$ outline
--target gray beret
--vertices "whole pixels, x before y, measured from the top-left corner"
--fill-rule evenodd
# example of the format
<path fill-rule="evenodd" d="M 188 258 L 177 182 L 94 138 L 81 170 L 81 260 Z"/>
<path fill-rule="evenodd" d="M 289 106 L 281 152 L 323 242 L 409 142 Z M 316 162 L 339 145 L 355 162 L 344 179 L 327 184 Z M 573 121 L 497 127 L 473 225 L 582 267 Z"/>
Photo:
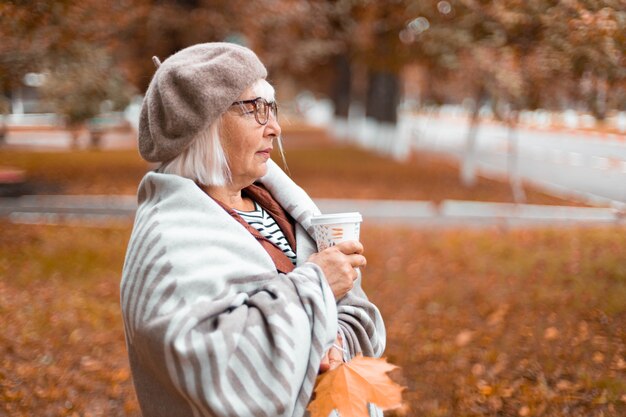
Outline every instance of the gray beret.
<path fill-rule="evenodd" d="M 174 54 L 160 64 L 150 83 L 142 105 L 139 123 L 138 140 L 139 152 L 144 159 L 151 162 L 161 162 L 169 160 L 180 154 L 202 131 L 206 131 L 210 125 L 222 115 L 241 94 L 256 81 L 267 76 L 267 71 L 254 52 L 247 48 L 229 43 L 203 43 L 186 48 Z"/>

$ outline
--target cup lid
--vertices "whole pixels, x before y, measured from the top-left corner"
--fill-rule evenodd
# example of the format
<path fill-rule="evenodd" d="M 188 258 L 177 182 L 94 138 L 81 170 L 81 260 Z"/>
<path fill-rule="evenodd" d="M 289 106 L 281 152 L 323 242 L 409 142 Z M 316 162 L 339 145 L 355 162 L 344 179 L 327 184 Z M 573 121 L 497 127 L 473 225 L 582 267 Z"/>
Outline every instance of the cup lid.
<path fill-rule="evenodd" d="M 313 225 L 335 223 L 341 223 L 362 222 L 362 215 L 358 212 L 346 212 L 344 213 L 339 213 L 318 215 L 311 218 L 311 224 Z"/>

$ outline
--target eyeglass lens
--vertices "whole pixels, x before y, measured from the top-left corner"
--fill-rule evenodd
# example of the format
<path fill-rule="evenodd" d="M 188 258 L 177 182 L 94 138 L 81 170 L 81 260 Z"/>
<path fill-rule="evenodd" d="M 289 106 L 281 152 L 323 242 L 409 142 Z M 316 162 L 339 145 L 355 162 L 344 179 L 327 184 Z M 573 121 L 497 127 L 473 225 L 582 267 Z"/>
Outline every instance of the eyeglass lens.
<path fill-rule="evenodd" d="M 263 98 L 260 98 L 255 101 L 255 113 L 256 119 L 259 124 L 264 125 L 268 123 L 269 117 L 269 113 L 271 109 L 272 114 L 276 120 L 277 118 L 277 106 L 275 102 L 269 103 Z"/>

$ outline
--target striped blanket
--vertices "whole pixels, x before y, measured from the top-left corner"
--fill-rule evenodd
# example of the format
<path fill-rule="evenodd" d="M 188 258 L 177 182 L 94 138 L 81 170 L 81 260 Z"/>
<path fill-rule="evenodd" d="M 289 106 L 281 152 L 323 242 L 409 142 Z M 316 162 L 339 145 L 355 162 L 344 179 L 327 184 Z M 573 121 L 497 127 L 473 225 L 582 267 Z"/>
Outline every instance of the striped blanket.
<path fill-rule="evenodd" d="M 148 173 L 141 182 L 138 194 L 139 205 L 125 260 L 121 285 L 121 301 L 129 358 L 137 395 L 144 417 L 213 416 L 304 416 L 311 396 L 321 358 L 333 343 L 338 331 L 342 333 L 350 355 L 381 356 L 385 343 L 385 329 L 377 308 L 368 301 L 357 280 L 355 287 L 347 296 L 336 302 L 320 268 L 305 260 L 315 251 L 310 218 L 320 212 L 307 194 L 287 177 L 272 161 L 268 161 L 268 174 L 260 180 L 296 221 L 297 267 L 288 274 L 278 274 L 270 257 L 255 238 L 190 180 L 169 174 Z"/>

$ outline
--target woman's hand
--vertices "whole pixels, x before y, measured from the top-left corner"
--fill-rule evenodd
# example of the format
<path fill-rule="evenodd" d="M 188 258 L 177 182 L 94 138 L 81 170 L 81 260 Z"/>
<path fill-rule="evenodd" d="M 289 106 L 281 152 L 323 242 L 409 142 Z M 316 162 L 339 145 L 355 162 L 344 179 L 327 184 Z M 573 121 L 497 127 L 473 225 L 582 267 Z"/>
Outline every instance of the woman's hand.
<path fill-rule="evenodd" d="M 321 268 L 325 275 L 327 281 L 332 290 L 336 300 L 338 300 L 344 296 L 351 290 L 358 275 L 355 268 L 365 266 L 367 261 L 363 254 L 363 247 L 361 243 L 357 241 L 345 241 L 314 254 L 309 257 L 308 261 L 316 264 Z"/>
<path fill-rule="evenodd" d="M 344 362 L 343 349 L 341 336 L 339 334 L 336 339 L 335 343 L 326 353 L 322 359 L 319 370 L 320 374 L 337 368 L 340 364 Z"/>

